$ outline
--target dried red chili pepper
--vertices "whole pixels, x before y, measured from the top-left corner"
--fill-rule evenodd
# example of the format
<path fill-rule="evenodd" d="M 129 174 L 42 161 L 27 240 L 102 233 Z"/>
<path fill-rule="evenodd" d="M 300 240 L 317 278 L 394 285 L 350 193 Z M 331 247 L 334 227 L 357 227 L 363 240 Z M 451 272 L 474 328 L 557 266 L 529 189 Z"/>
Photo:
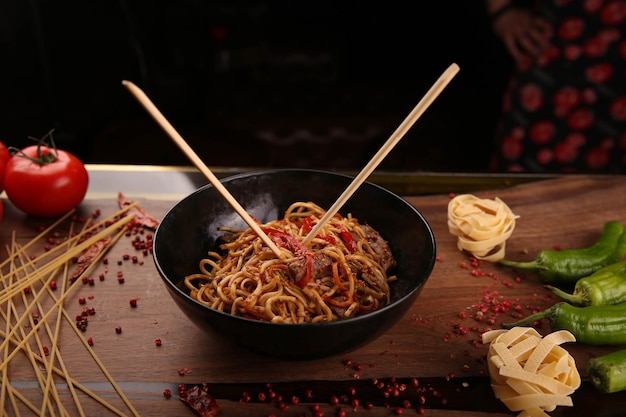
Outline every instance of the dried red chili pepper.
<path fill-rule="evenodd" d="M 180 400 L 187 404 L 201 417 L 214 417 L 219 413 L 220 409 L 216 401 L 208 392 L 208 387 L 204 384 L 200 385 L 196 385 L 188 389 L 179 389 Z"/>
<path fill-rule="evenodd" d="M 129 209 L 129 214 L 134 214 L 133 223 L 152 229 L 156 229 L 159 224 L 159 220 L 146 212 L 142 208 L 135 206 Z M 120 192 L 118 194 L 118 203 L 121 209 L 125 209 L 135 202 L 127 198 Z"/>
<path fill-rule="evenodd" d="M 92 263 L 102 251 L 106 249 L 111 242 L 112 238 L 108 236 L 92 244 L 78 259 L 74 270 L 70 278 L 72 282 L 76 280 Z"/>

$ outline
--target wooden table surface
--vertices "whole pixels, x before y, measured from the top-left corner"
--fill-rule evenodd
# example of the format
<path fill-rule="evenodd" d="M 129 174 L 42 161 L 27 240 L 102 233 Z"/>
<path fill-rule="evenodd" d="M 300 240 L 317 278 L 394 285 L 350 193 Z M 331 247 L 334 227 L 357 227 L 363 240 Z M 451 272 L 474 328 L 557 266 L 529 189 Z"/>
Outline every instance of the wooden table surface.
<path fill-rule="evenodd" d="M 425 416 L 493 417 L 514 415 L 492 396 L 484 358 L 488 348 L 479 344 L 480 332 L 509 320 L 516 305 L 524 315 L 556 302 L 533 274 L 522 275 L 488 262 L 473 267 L 470 257 L 457 249 L 455 238 L 447 231 L 446 216 L 449 194 L 405 197 L 422 212 L 436 234 L 438 259 L 430 278 L 419 298 L 401 321 L 383 336 L 358 350 L 328 358 L 309 361 L 282 361 L 252 354 L 199 330 L 178 310 L 157 273 L 151 257 L 134 250 L 131 237 L 122 237 L 107 253 L 108 265 L 100 263 L 93 272 L 94 285 L 79 284 L 65 300 L 65 310 L 73 317 L 87 307 L 96 308 L 82 337 L 92 337 L 94 352 L 123 393 L 129 406 L 121 400 L 67 322 L 61 329 L 60 352 L 72 378 L 98 392 L 127 415 L 156 416 L 191 416 L 196 414 L 177 398 L 178 385 L 206 382 L 225 416 L 313 416 L 312 405 L 317 403 L 327 416 L 335 416 L 339 407 L 351 415 L 386 416 L 416 414 L 422 400 Z M 626 177 L 593 178 L 565 177 L 475 193 L 481 197 L 501 197 L 520 218 L 507 246 L 507 258 L 530 261 L 540 249 L 585 247 L 596 241 L 606 220 L 626 221 Z M 574 407 L 559 407 L 552 416 L 612 416 L 622 412 L 617 405 L 626 403 L 626 393 L 600 394 L 586 383 L 573 395 Z M 22 245 L 37 235 L 37 227 L 51 221 L 31 219 L 19 212 L 4 198 L 4 217 L 0 226 L 1 261 L 7 257 L 4 248 L 11 244 L 13 232 Z M 7 368 L 11 385 L 40 404 L 39 392 L 25 357 L 15 356 Z M 575 358 L 583 378 L 588 358 L 623 347 L 596 347 L 573 343 L 566 346 Z M 115 198 L 88 198 L 79 209 L 79 214 L 88 216 L 98 209 L 103 217 L 118 210 Z M 175 202 L 142 196 L 137 199 L 143 209 L 160 218 Z M 96 402 L 82 398 L 86 415 L 115 415 Z M 360 404 L 356 415 L 351 404 L 330 404 L 333 394 L 343 400 L 357 398 Z M 289 408 L 281 410 L 268 398 L 270 391 L 282 396 Z M 495 313 L 493 306 L 511 303 L 509 311 Z M 34 256 L 44 250 L 44 242 L 30 248 Z M 138 255 L 140 261 L 122 260 L 125 254 Z M 115 277 L 119 271 L 126 277 L 122 285 Z M 174 394 L 169 399 L 162 394 L 167 388 Z M 17 415 L 6 402 L 7 415 Z M 130 307 L 130 299 L 138 299 L 136 308 Z M 290 402 L 293 395 L 299 398 L 298 405 Z M 80 415 L 69 405 L 69 415 Z M 259 399 L 259 393 L 267 393 L 265 402 Z M 482 320 L 476 319 L 478 310 L 483 311 Z M 61 392 L 65 385 L 57 379 Z M 79 304 L 79 298 L 85 298 L 86 304 Z M 370 401 L 373 409 L 363 408 Z M 22 415 L 30 415 L 21 407 Z"/>

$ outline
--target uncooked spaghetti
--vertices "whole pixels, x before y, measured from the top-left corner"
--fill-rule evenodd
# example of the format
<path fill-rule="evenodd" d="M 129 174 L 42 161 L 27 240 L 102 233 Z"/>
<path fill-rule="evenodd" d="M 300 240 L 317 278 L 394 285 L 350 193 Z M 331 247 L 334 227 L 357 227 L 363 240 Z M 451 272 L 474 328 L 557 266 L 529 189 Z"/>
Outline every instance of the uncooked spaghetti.
<path fill-rule="evenodd" d="M 311 202 L 296 202 L 289 207 L 282 218 L 263 224 L 262 229 L 280 249 L 283 256 L 279 259 L 262 241 L 252 229 L 238 230 L 222 228 L 225 233 L 219 251 L 211 251 L 199 263 L 199 272 L 186 276 L 185 283 L 192 297 L 211 308 L 239 316 L 280 323 L 317 323 L 355 316 L 375 310 L 390 302 L 390 282 L 397 278 L 390 274 L 397 265 L 387 243 L 378 232 L 368 225 L 360 224 L 355 217 L 336 214 L 305 247 L 302 241 L 325 213 L 323 209 Z"/>

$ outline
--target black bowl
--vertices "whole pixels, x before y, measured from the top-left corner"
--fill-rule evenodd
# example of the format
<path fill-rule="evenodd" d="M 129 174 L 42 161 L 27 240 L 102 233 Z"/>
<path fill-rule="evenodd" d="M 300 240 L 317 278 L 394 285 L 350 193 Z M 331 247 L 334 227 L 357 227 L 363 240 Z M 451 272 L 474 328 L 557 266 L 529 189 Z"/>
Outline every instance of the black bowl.
<path fill-rule="evenodd" d="M 247 349 L 270 356 L 285 359 L 311 359 L 329 356 L 349 351 L 370 342 L 384 333 L 404 315 L 417 297 L 432 271 L 436 254 L 436 245 L 431 228 L 422 215 L 402 198 L 379 186 L 366 181 L 353 195 L 339 212 L 344 215 L 351 213 L 363 224 L 368 223 L 387 240 L 398 265 L 396 273 L 399 279 L 391 284 L 391 302 L 387 306 L 357 317 L 315 324 L 277 324 L 238 317 L 209 308 L 191 298 L 184 284 L 184 276 L 197 272 L 200 259 L 206 256 L 208 250 L 216 247 L 216 240 L 223 232 L 218 231 L 219 226 L 247 227 L 241 218 L 211 184 L 204 186 L 175 204 L 164 216 L 154 235 L 154 258 L 156 266 L 172 297 L 184 313 L 199 327 L 212 333 L 216 333 Z M 335 173 L 312 170 L 296 170 L 284 169 L 238 175 L 222 180 L 223 184 L 249 214 L 262 222 L 278 219 L 294 201 L 312 201 L 324 208 L 329 208 L 352 181 L 351 177 Z"/>

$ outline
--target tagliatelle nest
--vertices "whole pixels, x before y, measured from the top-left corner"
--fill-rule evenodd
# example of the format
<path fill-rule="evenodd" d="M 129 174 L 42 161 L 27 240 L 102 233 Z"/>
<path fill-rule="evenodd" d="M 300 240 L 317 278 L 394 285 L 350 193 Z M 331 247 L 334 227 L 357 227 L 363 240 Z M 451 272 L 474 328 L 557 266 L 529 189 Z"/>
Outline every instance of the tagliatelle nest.
<path fill-rule="evenodd" d="M 515 221 L 519 216 L 515 215 L 507 205 L 500 198 L 490 199 L 482 199 L 470 194 L 462 194 L 454 197 L 448 204 L 448 225 L 450 233 L 457 236 L 457 245 L 460 250 L 466 250 L 478 259 L 496 262 L 504 258 L 506 241 L 511 235 L 515 227 Z"/>
<path fill-rule="evenodd" d="M 575 337 L 568 331 L 562 330 L 551 333 L 543 338 L 534 328 L 524 327 L 515 327 L 509 330 L 493 330 L 483 334 L 483 343 L 489 343 L 488 366 L 494 394 L 512 411 L 520 411 L 517 417 L 549 417 L 546 411 L 552 411 L 558 406 L 573 406 L 571 395 L 580 385 L 581 380 L 573 357 L 560 345 L 567 342 L 575 342 Z"/>

